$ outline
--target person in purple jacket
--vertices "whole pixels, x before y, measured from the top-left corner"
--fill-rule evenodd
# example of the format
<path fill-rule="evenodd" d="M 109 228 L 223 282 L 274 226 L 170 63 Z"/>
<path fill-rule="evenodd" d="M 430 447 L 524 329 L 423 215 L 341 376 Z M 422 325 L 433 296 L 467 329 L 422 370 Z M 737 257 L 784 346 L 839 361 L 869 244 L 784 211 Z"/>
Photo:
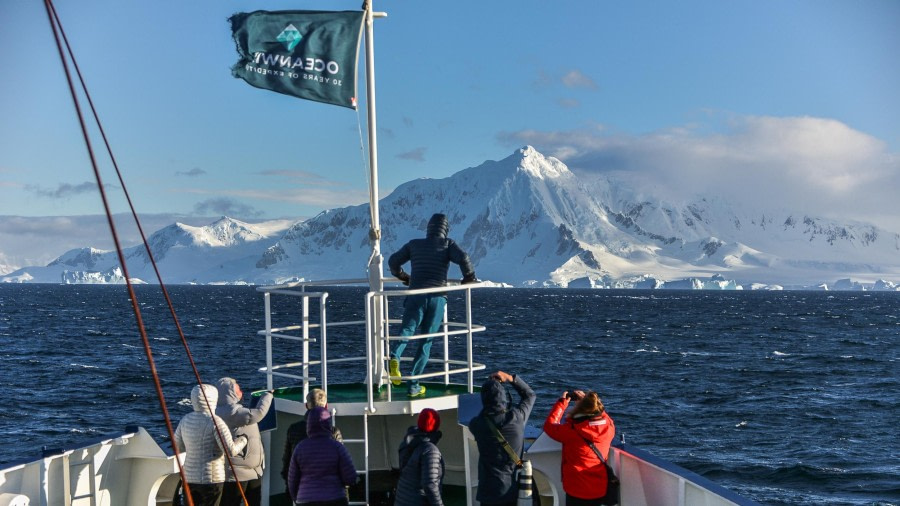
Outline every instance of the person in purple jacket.
<path fill-rule="evenodd" d="M 307 412 L 307 438 L 298 443 L 292 455 L 288 475 L 288 492 L 295 505 L 316 506 L 346 506 L 348 502 L 345 488 L 356 483 L 357 477 L 356 471 L 349 453 L 342 443 L 334 440 L 332 436 L 332 423 L 330 414 L 325 407 L 315 407 Z"/>

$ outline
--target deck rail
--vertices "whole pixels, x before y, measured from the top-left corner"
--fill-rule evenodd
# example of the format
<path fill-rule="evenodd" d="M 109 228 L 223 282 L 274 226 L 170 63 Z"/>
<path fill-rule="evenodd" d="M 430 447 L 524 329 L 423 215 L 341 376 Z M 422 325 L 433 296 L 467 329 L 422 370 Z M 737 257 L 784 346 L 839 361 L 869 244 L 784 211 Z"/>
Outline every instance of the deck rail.
<path fill-rule="evenodd" d="M 327 393 L 329 381 L 329 365 L 350 362 L 364 362 L 366 371 L 365 381 L 368 387 L 367 411 L 375 413 L 375 391 L 390 382 L 387 364 L 391 343 L 406 340 L 412 341 L 430 338 L 442 338 L 443 349 L 439 358 L 429 358 L 428 362 L 441 364 L 443 370 L 412 376 L 400 376 L 403 380 L 443 377 L 444 383 L 449 384 L 452 375 L 467 374 L 466 384 L 470 393 L 474 391 L 474 372 L 486 369 L 485 365 L 473 361 L 473 334 L 487 330 L 484 326 L 472 322 L 472 290 L 483 287 L 481 283 L 412 290 L 395 290 L 369 291 L 365 296 L 365 320 L 328 321 L 327 309 L 329 293 L 322 288 L 333 286 L 366 284 L 368 279 L 350 279 L 292 283 L 284 285 L 258 287 L 257 291 L 263 292 L 265 309 L 265 328 L 256 333 L 266 338 L 266 366 L 257 370 L 267 376 L 267 389 L 275 389 L 275 378 L 288 378 L 302 385 L 304 399 L 311 385 L 318 382 Z M 462 292 L 465 304 L 465 322 L 449 322 L 446 306 L 439 332 L 409 336 L 391 335 L 390 326 L 399 324 L 401 320 L 388 318 L 390 299 L 412 295 L 451 292 Z M 328 357 L 328 329 L 355 326 L 365 330 L 365 355 L 354 356 Z M 300 322 L 282 326 L 273 326 L 272 297 L 276 295 L 300 299 Z M 273 347 L 277 339 L 302 343 L 299 360 L 276 364 L 273 358 Z M 465 336 L 465 359 L 451 358 L 451 337 Z M 310 300 L 318 300 L 318 313 L 316 322 L 310 308 Z M 318 349 L 317 358 L 311 352 L 311 344 L 316 344 Z M 382 280 L 387 283 L 398 282 L 394 277 Z M 387 388 L 387 400 L 392 401 L 391 389 Z"/>
<path fill-rule="evenodd" d="M 468 393 L 474 392 L 474 372 L 486 369 L 484 364 L 473 362 L 473 334 L 485 331 L 486 327 L 472 322 L 472 290 L 483 287 L 483 283 L 472 283 L 422 289 L 386 290 L 367 293 L 366 300 L 367 322 L 376 322 L 375 314 L 379 307 L 379 299 L 383 300 L 384 320 L 384 329 L 368 328 L 368 333 L 378 345 L 369 353 L 374 360 L 371 377 L 375 377 L 379 385 L 391 380 L 386 366 L 390 357 L 390 343 L 395 342 L 442 338 L 442 358 L 429 358 L 428 363 L 440 363 L 444 371 L 401 376 L 397 379 L 405 380 L 433 378 L 442 376 L 445 384 L 450 384 L 450 375 L 467 374 L 466 384 Z M 439 332 L 407 336 L 393 335 L 389 332 L 391 323 L 400 324 L 400 320 L 387 318 L 390 298 L 449 292 L 463 292 L 465 306 L 463 323 L 448 321 L 448 311 L 445 305 Z M 465 360 L 450 359 L 450 337 L 465 335 Z M 370 408 L 374 408 L 373 401 L 373 390 L 369 388 Z M 388 401 L 392 401 L 392 389 L 387 389 Z"/>

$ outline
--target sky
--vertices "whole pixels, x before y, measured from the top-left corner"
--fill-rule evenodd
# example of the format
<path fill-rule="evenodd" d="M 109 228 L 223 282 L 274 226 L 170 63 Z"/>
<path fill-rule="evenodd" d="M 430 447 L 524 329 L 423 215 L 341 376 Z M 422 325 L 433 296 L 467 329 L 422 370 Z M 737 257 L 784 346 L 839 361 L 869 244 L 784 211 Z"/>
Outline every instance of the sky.
<path fill-rule="evenodd" d="M 420 177 L 441 178 L 488 160 L 500 160 L 526 144 L 558 158 L 579 174 L 625 173 L 671 192 L 673 200 L 706 193 L 826 217 L 871 222 L 900 233 L 900 28 L 900 1 L 764 0 L 649 2 L 503 0 L 442 2 L 376 0 L 375 9 L 389 15 L 376 21 L 374 35 L 380 193 L 384 196 L 401 183 Z M 238 60 L 226 18 L 239 11 L 296 9 L 355 10 L 361 3 L 338 0 L 310 2 L 212 0 L 129 2 L 114 0 L 58 0 L 54 1 L 138 213 L 189 222 L 222 215 L 251 220 L 313 216 L 322 210 L 367 202 L 365 154 L 365 99 L 359 111 L 301 100 L 254 88 L 231 76 L 229 67 Z M 104 213 L 41 1 L 0 0 L 0 51 L 4 61 L 0 91 L 0 216 L 43 217 L 39 220 L 0 221 L 0 253 L 10 250 L 11 242 L 53 229 L 46 218 L 96 216 Z M 101 162 L 105 187 L 120 189 L 107 161 Z M 112 191 L 113 213 L 128 211 L 119 192 Z"/>

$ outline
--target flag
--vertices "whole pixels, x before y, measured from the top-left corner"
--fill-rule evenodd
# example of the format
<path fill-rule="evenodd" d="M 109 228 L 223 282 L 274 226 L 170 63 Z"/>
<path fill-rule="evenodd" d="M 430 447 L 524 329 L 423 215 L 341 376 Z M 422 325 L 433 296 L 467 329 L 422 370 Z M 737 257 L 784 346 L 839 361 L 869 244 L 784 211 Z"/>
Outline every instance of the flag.
<path fill-rule="evenodd" d="M 292 96 L 356 109 L 358 51 L 364 17 L 364 11 L 327 12 L 323 11 L 257 11 L 249 13 L 238 13 L 229 18 L 236 47 L 241 59 L 231 68 L 233 76 L 242 79 L 252 86 Z"/>

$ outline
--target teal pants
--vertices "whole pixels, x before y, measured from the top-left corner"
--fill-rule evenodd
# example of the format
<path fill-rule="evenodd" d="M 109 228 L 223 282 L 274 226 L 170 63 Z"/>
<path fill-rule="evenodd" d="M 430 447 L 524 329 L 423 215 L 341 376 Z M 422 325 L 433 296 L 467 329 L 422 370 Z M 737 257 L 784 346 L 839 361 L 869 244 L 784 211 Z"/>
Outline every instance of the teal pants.
<path fill-rule="evenodd" d="M 446 303 L 446 296 L 442 294 L 423 294 L 407 296 L 404 303 L 404 313 L 402 318 L 400 336 L 408 336 L 435 333 L 440 327 L 443 320 L 444 310 Z M 429 358 L 433 338 L 415 340 L 417 346 L 410 375 L 417 375 L 423 372 Z M 393 358 L 400 360 L 409 340 L 401 340 L 392 354 Z M 410 380 L 410 390 L 416 389 L 418 385 L 418 380 Z"/>

